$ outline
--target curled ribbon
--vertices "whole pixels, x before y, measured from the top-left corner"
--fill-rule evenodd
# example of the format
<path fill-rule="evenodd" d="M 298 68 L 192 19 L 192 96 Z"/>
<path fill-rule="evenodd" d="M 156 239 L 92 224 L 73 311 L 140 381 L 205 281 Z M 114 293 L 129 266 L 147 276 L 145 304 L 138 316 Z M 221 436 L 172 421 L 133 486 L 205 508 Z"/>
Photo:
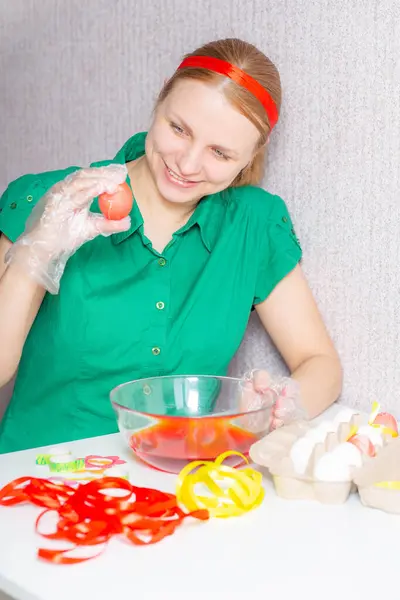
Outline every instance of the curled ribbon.
<path fill-rule="evenodd" d="M 91 455 L 87 455 L 84 459 L 85 465 L 86 470 L 96 470 L 103 471 L 118 465 L 126 464 L 126 461 L 121 459 L 117 456 L 107 456 Z"/>
<path fill-rule="evenodd" d="M 36 464 L 42 466 L 48 465 L 49 460 L 51 456 L 50 454 L 38 454 L 36 457 Z"/>
<path fill-rule="evenodd" d="M 178 503 L 190 511 L 205 509 L 212 517 L 223 518 L 238 516 L 255 508 L 261 504 L 264 497 L 264 490 L 262 486 L 262 474 L 250 468 L 237 469 L 221 464 L 229 455 L 238 455 L 248 464 L 247 458 L 239 452 L 229 451 L 222 454 L 214 461 L 194 461 L 185 466 L 179 474 L 176 489 L 176 495 Z M 195 488 L 199 483 L 209 489 L 210 495 L 199 495 Z"/>
<path fill-rule="evenodd" d="M 76 488 L 69 485 L 31 477 L 23 477 L 13 481 L 0 490 L 0 505 L 12 506 L 26 502 L 45 508 L 39 515 L 36 521 L 36 532 L 47 539 L 67 541 L 73 546 L 68 549 L 59 549 L 39 548 L 38 557 L 46 561 L 58 564 L 75 564 L 94 558 L 102 553 L 108 541 L 115 535 L 123 535 L 132 543 L 138 545 L 153 544 L 174 533 L 175 529 L 189 516 L 202 520 L 209 519 L 207 510 L 195 510 L 188 513 L 178 506 L 176 496 L 153 489 L 137 487 L 120 478 L 110 477 L 89 482 Z M 47 533 L 41 531 L 43 517 L 50 511 L 55 511 L 58 515 L 58 520 L 54 531 Z M 75 551 L 84 548 L 96 549 L 100 545 L 100 550 L 89 556 L 77 556 Z"/>
<path fill-rule="evenodd" d="M 85 463 L 83 459 L 78 459 L 68 460 L 68 457 L 65 456 L 66 460 L 59 460 L 55 457 L 50 457 L 48 461 L 49 470 L 53 473 L 59 473 L 80 472 L 84 470 Z"/>
<path fill-rule="evenodd" d="M 51 474 L 58 475 L 63 475 L 63 479 L 74 479 L 80 482 L 85 482 L 105 476 L 123 476 L 112 471 L 127 463 L 118 456 L 110 456 L 90 455 L 80 458 L 73 457 L 71 453 L 64 450 L 59 454 L 56 449 L 53 453 L 40 454 L 36 456 L 36 464 L 48 467 Z"/>

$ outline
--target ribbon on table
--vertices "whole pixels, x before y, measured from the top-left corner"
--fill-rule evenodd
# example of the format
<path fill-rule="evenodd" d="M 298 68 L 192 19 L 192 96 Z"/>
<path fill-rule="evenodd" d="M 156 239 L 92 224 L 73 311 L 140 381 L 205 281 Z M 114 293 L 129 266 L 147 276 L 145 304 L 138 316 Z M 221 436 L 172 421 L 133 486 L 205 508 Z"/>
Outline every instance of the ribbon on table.
<path fill-rule="evenodd" d="M 207 520 L 210 514 L 205 510 L 195 510 L 185 513 L 178 504 L 175 495 L 148 488 L 134 486 L 128 481 L 120 478 L 110 477 L 93 481 L 79 486 L 75 489 L 68 484 L 51 482 L 45 479 L 22 477 L 13 481 L 0 490 L 0 505 L 11 506 L 27 502 L 46 508 L 39 515 L 36 521 L 36 532 L 47 539 L 67 541 L 73 545 L 68 549 L 56 549 L 40 548 L 37 554 L 42 560 L 58 564 L 74 564 L 89 560 L 98 556 L 103 552 L 109 540 L 116 535 L 123 535 L 134 545 L 146 545 L 155 543 L 172 534 L 185 518 L 192 517 L 201 520 Z M 43 518 L 51 511 L 58 513 L 58 520 L 54 531 L 47 533 L 41 531 Z M 96 549 L 96 554 L 76 556 L 76 549 Z M 98 546 L 102 547 L 97 551 Z"/>
<path fill-rule="evenodd" d="M 86 470 L 99 470 L 103 471 L 118 465 L 126 464 L 126 461 L 121 459 L 117 456 L 107 456 L 91 455 L 87 455 L 84 459 L 85 466 Z"/>
<path fill-rule="evenodd" d="M 84 471 L 85 467 L 85 463 L 84 459 L 73 459 L 67 455 L 63 456 L 57 457 L 50 456 L 48 463 L 49 469 L 51 473 L 62 473 L 79 472 Z"/>
<path fill-rule="evenodd" d="M 68 451 L 64 447 L 61 452 L 56 448 L 47 453 L 36 455 L 36 464 L 48 467 L 51 474 L 64 476 L 65 479 L 74 479 L 81 482 L 85 482 L 105 476 L 115 476 L 127 478 L 128 474 L 121 474 L 120 465 L 126 464 L 126 461 L 117 456 L 88 455 L 82 458 L 76 458 Z"/>
<path fill-rule="evenodd" d="M 249 467 L 237 469 L 222 464 L 225 459 L 232 455 L 239 455 L 248 465 L 248 459 L 240 452 L 229 451 L 222 454 L 214 461 L 194 461 L 185 466 L 179 474 L 176 489 L 177 502 L 191 512 L 200 509 L 206 509 L 212 517 L 223 518 L 239 516 L 255 508 L 261 504 L 264 497 L 264 490 L 262 486 L 262 474 Z M 201 495 L 195 490 L 199 484 L 208 489 L 209 495 Z"/>
<path fill-rule="evenodd" d="M 239 452 L 225 452 L 214 461 L 195 461 L 186 466 L 178 476 L 176 495 L 154 489 L 134 486 L 127 480 L 120 477 L 106 477 L 83 484 L 71 483 L 54 476 L 52 480 L 30 477 L 22 477 L 14 480 L 0 490 L 0 506 L 13 506 L 28 502 L 44 508 L 36 520 L 36 532 L 46 539 L 70 542 L 72 548 L 64 549 L 38 548 L 37 556 L 45 561 L 58 564 L 77 564 L 91 559 L 102 554 L 112 536 L 122 535 L 135 545 L 153 544 L 174 533 L 177 527 L 188 517 L 206 521 L 210 516 L 219 517 L 239 516 L 260 505 L 264 497 L 261 473 L 249 468 L 235 469 L 222 463 L 231 455 L 238 455 L 248 464 L 247 458 Z M 55 512 L 59 517 L 52 532 L 43 532 L 43 522 L 47 514 Z M 195 489 L 196 484 L 206 485 L 212 496 L 198 495 Z M 92 550 L 90 556 L 82 551 Z"/>

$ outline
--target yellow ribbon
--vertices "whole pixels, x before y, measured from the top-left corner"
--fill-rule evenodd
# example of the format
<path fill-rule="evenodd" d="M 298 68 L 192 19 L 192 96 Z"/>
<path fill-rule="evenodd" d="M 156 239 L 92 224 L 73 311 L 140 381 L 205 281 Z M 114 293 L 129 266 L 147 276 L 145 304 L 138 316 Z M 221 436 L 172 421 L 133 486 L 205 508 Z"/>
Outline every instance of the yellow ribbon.
<path fill-rule="evenodd" d="M 39 465 L 43 466 L 47 466 L 50 458 L 52 456 L 49 454 L 38 454 L 36 457 L 36 464 Z"/>
<path fill-rule="evenodd" d="M 374 401 L 372 405 L 372 410 L 369 417 L 368 424 L 373 427 L 381 430 L 382 434 L 388 434 L 394 438 L 398 436 L 397 432 L 391 428 L 383 425 L 374 423 L 375 418 L 376 418 L 380 411 L 380 405 L 378 402 Z"/>
<path fill-rule="evenodd" d="M 374 484 L 374 487 L 383 488 L 393 490 L 400 490 L 400 481 L 382 481 L 384 482 L 379 482 Z"/>
<path fill-rule="evenodd" d="M 351 438 L 357 434 L 358 428 L 357 426 L 353 425 L 350 430 L 348 437 L 347 436 L 346 441 L 349 441 L 350 439 Z"/>
<path fill-rule="evenodd" d="M 194 461 L 185 466 L 179 473 L 176 488 L 177 502 L 190 511 L 201 509 L 205 509 L 209 511 L 210 516 L 218 518 L 226 518 L 234 516 L 239 516 L 257 507 L 262 503 L 264 496 L 264 490 L 262 486 L 262 474 L 248 467 L 239 470 L 222 464 L 229 455 L 239 455 L 248 465 L 248 460 L 243 454 L 233 451 L 229 451 L 222 454 L 214 461 Z M 210 495 L 199 495 L 195 488 L 199 483 L 208 488 Z"/>
<path fill-rule="evenodd" d="M 375 400 L 372 404 L 372 407 L 371 412 L 369 416 L 368 423 L 369 425 L 373 425 L 373 423 L 380 410 L 380 404 L 376 401 Z"/>
<path fill-rule="evenodd" d="M 58 462 L 54 457 L 50 457 L 48 464 L 50 472 L 60 473 L 71 472 L 80 472 L 84 471 L 85 464 L 84 459 L 74 459 L 70 461 Z"/>

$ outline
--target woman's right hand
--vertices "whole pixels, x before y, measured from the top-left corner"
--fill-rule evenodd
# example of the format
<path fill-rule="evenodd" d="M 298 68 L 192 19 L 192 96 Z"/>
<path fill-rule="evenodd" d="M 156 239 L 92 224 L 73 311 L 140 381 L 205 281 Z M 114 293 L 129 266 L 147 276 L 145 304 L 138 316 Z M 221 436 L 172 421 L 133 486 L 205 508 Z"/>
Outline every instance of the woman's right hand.
<path fill-rule="evenodd" d="M 67 261 L 74 252 L 86 242 L 100 235 L 106 236 L 128 230 L 130 226 L 130 216 L 118 221 L 108 220 L 102 215 L 89 212 L 94 198 L 105 192 L 112 193 L 127 179 L 126 165 L 112 164 L 104 167 L 97 167 L 78 170 L 53 186 L 38 202 L 27 221 L 24 233 L 19 237 L 6 254 L 6 264 L 18 264 L 40 285 L 53 294 L 58 294 L 61 278 Z"/>

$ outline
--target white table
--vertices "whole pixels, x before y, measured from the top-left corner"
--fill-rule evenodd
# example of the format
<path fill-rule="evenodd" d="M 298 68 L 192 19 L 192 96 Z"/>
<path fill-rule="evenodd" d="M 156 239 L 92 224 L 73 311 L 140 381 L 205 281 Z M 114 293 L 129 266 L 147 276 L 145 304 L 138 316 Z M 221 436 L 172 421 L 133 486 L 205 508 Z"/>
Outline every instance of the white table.
<path fill-rule="evenodd" d="M 213 519 L 205 523 L 194 521 L 186 522 L 171 536 L 152 546 L 137 547 L 116 539 L 111 541 L 103 555 L 88 562 L 72 566 L 46 564 L 36 558 L 36 548 L 45 543 L 34 532 L 34 519 L 41 509 L 32 506 L 0 507 L 0 599 L 9 597 L 21 600 L 137 599 L 184 600 L 203 598 L 224 600 L 255 598 L 289 600 L 302 596 L 314 600 L 375 600 L 388 594 L 397 599 L 397 572 L 400 531 L 400 518 L 362 506 L 357 495 L 353 495 L 346 504 L 339 506 L 324 506 L 314 502 L 282 500 L 276 496 L 271 482 L 265 477 L 266 496 L 262 506 L 244 516 L 225 520 Z M 128 461 L 134 483 L 173 492 L 176 476 L 157 472 L 139 463 L 126 447 L 118 434 L 83 440 L 68 444 L 68 449 L 77 454 L 119 455 Z M 42 476 L 43 471 L 34 464 L 39 448 L 0 456 L 0 487 L 22 475 Z M 338 407 L 332 407 L 323 417 L 331 417 Z"/>

